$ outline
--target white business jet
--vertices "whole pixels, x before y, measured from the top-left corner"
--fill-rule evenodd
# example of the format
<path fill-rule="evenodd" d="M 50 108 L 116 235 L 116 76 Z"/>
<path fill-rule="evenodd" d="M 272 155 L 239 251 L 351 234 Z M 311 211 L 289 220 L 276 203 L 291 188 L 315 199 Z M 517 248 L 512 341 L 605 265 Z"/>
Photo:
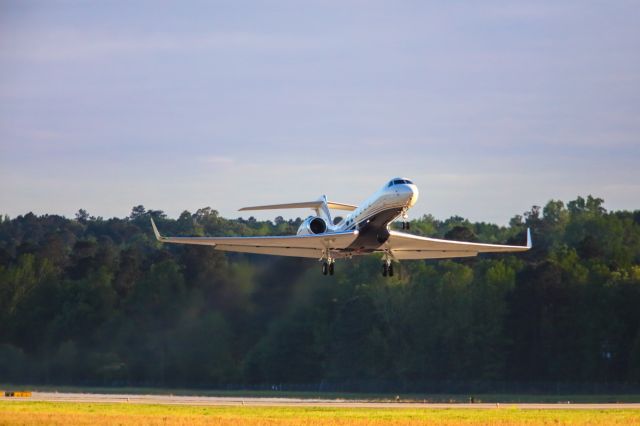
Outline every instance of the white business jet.
<path fill-rule="evenodd" d="M 412 259 L 437 259 L 475 256 L 479 253 L 499 253 L 528 251 L 532 246 L 530 232 L 528 228 L 526 246 L 498 245 L 427 238 L 389 229 L 390 222 L 403 218 L 403 229 L 409 229 L 407 212 L 418 200 L 418 189 L 412 181 L 402 178 L 394 178 L 359 206 L 327 201 L 326 196 L 322 196 L 317 201 L 245 207 L 239 211 L 300 208 L 312 208 L 316 214 L 306 218 L 300 226 L 296 235 L 256 237 L 163 237 L 152 220 L 152 226 L 156 237 L 160 242 L 185 244 L 208 245 L 222 251 L 316 258 L 322 262 L 322 274 L 333 275 L 335 260 L 364 254 L 381 253 L 383 262 L 382 276 L 394 276 L 393 261 Z M 332 222 L 331 209 L 350 211 L 345 218 L 336 223 Z"/>

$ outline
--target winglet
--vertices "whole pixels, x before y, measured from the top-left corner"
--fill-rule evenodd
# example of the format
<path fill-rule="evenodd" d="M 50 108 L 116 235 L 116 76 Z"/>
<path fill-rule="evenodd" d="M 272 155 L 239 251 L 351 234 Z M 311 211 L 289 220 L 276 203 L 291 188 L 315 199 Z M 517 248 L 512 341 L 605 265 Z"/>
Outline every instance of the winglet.
<path fill-rule="evenodd" d="M 533 248 L 532 247 L 532 243 L 531 234 L 530 228 L 527 228 L 527 243 L 526 247 L 529 249 Z"/>
<path fill-rule="evenodd" d="M 155 236 L 157 240 L 161 241 L 163 237 L 162 237 L 157 228 L 155 222 L 154 224 L 153 218 L 150 218 L 152 226 Z"/>

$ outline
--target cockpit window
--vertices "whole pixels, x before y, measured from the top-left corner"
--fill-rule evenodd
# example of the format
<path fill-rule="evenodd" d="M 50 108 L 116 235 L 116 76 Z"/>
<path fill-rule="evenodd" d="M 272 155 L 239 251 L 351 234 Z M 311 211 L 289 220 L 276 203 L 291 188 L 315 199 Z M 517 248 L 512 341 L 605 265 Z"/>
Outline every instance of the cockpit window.
<path fill-rule="evenodd" d="M 391 181 L 390 181 L 388 185 L 388 187 L 390 187 L 394 185 L 405 184 L 413 184 L 413 182 L 409 180 L 401 179 L 395 179 Z"/>

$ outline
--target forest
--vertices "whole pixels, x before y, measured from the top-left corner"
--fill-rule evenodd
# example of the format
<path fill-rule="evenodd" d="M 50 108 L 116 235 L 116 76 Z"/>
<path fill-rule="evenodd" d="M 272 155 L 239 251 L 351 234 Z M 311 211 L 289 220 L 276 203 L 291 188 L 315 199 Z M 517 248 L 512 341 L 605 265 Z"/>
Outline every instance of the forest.
<path fill-rule="evenodd" d="M 216 252 L 212 247 L 160 244 L 154 237 L 148 220 L 151 216 L 166 235 L 248 236 L 294 234 L 301 220 L 225 219 L 209 206 L 171 219 L 161 211 L 135 206 L 127 218 L 98 218 L 81 209 L 74 218 L 31 214 L 0 218 L 0 383 L 217 388 L 290 388 L 320 390 L 450 392 L 472 388 L 492 391 L 532 389 L 603 389 L 613 386 L 640 390 L 640 211 L 607 211 L 602 199 L 590 196 L 566 202 L 554 200 L 512 218 L 507 226 L 471 222 L 457 215 L 443 221 L 427 215 L 411 222 L 411 233 L 427 236 L 494 243 L 523 244 L 527 226 L 532 230 L 534 248 L 526 253 L 482 256 L 460 260 L 403 261 L 392 278 L 380 276 L 381 259 L 373 255 L 337 261 L 335 277 L 322 276 L 316 260 Z"/>

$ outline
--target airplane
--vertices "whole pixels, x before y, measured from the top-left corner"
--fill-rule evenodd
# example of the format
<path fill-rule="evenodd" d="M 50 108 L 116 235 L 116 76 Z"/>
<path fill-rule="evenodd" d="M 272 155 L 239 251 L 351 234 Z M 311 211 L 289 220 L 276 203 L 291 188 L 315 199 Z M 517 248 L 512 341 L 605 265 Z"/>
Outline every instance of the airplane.
<path fill-rule="evenodd" d="M 166 237 L 161 235 L 152 218 L 151 223 L 156 238 L 164 243 L 207 245 L 223 251 L 314 258 L 321 260 L 323 275 L 333 275 L 335 260 L 373 253 L 382 253 L 382 276 L 394 276 L 393 261 L 412 259 L 438 259 L 468 257 L 476 256 L 480 253 L 495 253 L 522 252 L 531 249 L 532 245 L 530 229 L 527 229 L 527 241 L 525 246 L 502 245 L 455 241 L 423 237 L 390 229 L 390 223 L 400 218 L 404 219 L 402 229 L 409 230 L 408 211 L 417 201 L 419 193 L 417 186 L 407 178 L 393 178 L 359 206 L 329 201 L 324 195 L 315 201 L 245 207 L 238 211 L 307 208 L 314 210 L 315 214 L 308 217 L 301 224 L 296 235 L 284 236 L 240 237 Z M 331 209 L 349 211 L 348 215 L 336 223 L 332 222 Z"/>

